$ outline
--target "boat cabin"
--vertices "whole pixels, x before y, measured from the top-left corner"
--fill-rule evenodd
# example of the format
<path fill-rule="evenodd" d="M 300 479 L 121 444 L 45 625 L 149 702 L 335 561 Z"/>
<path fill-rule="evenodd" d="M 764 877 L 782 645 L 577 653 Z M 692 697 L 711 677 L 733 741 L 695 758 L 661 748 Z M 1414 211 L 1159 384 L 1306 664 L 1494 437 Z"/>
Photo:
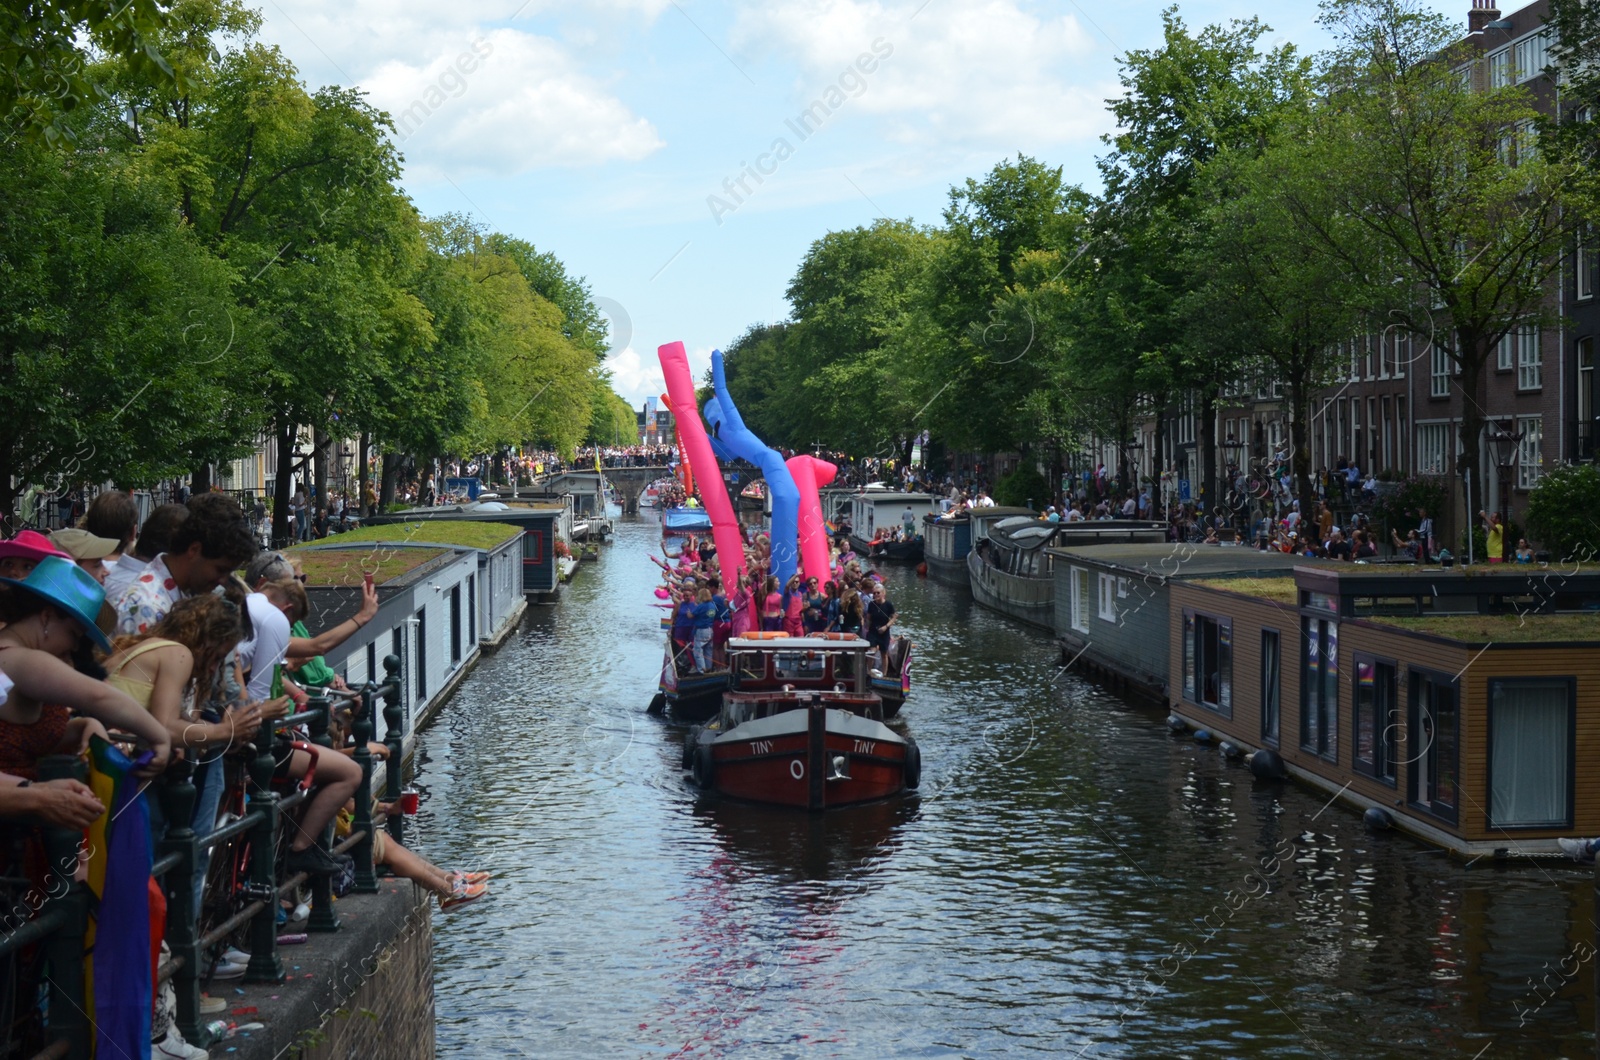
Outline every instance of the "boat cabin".
<path fill-rule="evenodd" d="M 920 528 L 926 515 L 940 511 L 941 498 L 931 494 L 868 490 L 863 492 L 852 494 L 850 500 L 850 518 L 852 533 L 857 542 L 858 549 L 872 540 L 879 527 L 899 528 L 903 526 L 905 512 L 910 509 L 913 526 Z"/>
<path fill-rule="evenodd" d="M 726 647 L 732 687 L 724 697 L 724 722 L 730 727 L 748 719 L 795 708 L 817 696 L 828 705 L 877 720 L 882 718 L 882 700 L 872 689 L 870 645 L 866 640 L 849 634 L 765 637 L 753 635 L 731 638 Z"/>

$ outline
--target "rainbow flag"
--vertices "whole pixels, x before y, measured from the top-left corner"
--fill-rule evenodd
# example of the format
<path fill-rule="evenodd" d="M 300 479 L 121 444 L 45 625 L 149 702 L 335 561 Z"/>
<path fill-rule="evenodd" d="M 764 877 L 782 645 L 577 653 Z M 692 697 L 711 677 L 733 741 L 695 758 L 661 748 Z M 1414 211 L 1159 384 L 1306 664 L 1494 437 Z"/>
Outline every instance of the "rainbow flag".
<path fill-rule="evenodd" d="M 151 949 L 149 884 L 153 859 L 148 809 L 140 782 L 131 772 L 139 765 L 103 739 L 94 736 L 90 744 L 88 785 L 108 810 L 86 832 L 88 854 L 87 881 L 91 896 L 91 915 L 86 938 L 86 994 L 95 1027 L 95 1056 L 103 1060 L 149 1060 L 151 1049 L 153 978 Z M 102 937 L 97 934 L 100 923 L 113 927 Z"/>

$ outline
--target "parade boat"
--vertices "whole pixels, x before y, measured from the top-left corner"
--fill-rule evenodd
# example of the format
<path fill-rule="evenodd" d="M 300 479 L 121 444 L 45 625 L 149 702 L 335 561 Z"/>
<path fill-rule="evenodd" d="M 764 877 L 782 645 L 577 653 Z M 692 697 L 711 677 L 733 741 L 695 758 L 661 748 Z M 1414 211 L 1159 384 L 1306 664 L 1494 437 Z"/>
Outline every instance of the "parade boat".
<path fill-rule="evenodd" d="M 732 638 L 727 645 L 731 682 L 715 721 L 692 729 L 685 742 L 684 760 L 697 785 L 729 797 L 815 811 L 880 800 L 918 786 L 921 757 L 915 742 L 884 725 L 884 701 L 872 688 L 869 642 L 850 634 L 815 634 L 797 637 L 764 633 Z"/>

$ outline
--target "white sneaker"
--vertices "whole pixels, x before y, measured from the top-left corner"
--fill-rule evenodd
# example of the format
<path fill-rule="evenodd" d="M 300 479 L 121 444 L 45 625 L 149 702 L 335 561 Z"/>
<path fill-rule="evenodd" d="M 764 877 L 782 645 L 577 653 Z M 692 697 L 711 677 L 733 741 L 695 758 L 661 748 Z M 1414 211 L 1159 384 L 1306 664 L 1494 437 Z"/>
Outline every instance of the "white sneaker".
<path fill-rule="evenodd" d="M 250 953 L 241 950 L 236 947 L 229 947 L 221 956 L 222 961 L 235 964 L 247 965 L 251 957 Z"/>
<path fill-rule="evenodd" d="M 1575 839 L 1562 837 L 1557 840 L 1559 846 L 1572 860 L 1582 863 L 1591 863 L 1596 859 L 1592 845 L 1593 841 L 1588 839 Z"/>
<path fill-rule="evenodd" d="M 176 1026 L 173 1026 L 162 1041 L 154 1044 L 152 1048 L 152 1056 L 166 1060 L 209 1060 L 209 1051 L 187 1044 Z"/>
<path fill-rule="evenodd" d="M 214 980 L 226 980 L 240 978 L 244 975 L 247 967 L 248 956 L 245 962 L 236 962 L 226 959 L 219 960 L 214 967 L 211 977 Z"/>

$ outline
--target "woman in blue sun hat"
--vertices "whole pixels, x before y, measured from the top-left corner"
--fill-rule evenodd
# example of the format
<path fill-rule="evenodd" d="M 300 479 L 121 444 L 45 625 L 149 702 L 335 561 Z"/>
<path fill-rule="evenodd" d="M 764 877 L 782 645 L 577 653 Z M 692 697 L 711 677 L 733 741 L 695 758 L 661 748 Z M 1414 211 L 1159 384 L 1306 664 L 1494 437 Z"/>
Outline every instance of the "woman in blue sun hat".
<path fill-rule="evenodd" d="M 90 574 L 66 558 L 47 556 L 22 580 L 0 578 L 0 668 L 11 686 L 0 706 L 0 771 L 31 779 L 38 758 L 54 753 L 76 753 L 86 744 L 88 731 L 103 731 L 70 718 L 71 709 L 109 728 L 132 734 L 147 743 L 154 756 L 137 774 L 143 778 L 158 775 L 169 762 L 171 738 L 165 727 L 131 698 L 101 681 L 104 671 L 93 658 L 93 649 L 109 650 L 109 641 L 95 622 L 104 601 L 104 590 Z"/>

